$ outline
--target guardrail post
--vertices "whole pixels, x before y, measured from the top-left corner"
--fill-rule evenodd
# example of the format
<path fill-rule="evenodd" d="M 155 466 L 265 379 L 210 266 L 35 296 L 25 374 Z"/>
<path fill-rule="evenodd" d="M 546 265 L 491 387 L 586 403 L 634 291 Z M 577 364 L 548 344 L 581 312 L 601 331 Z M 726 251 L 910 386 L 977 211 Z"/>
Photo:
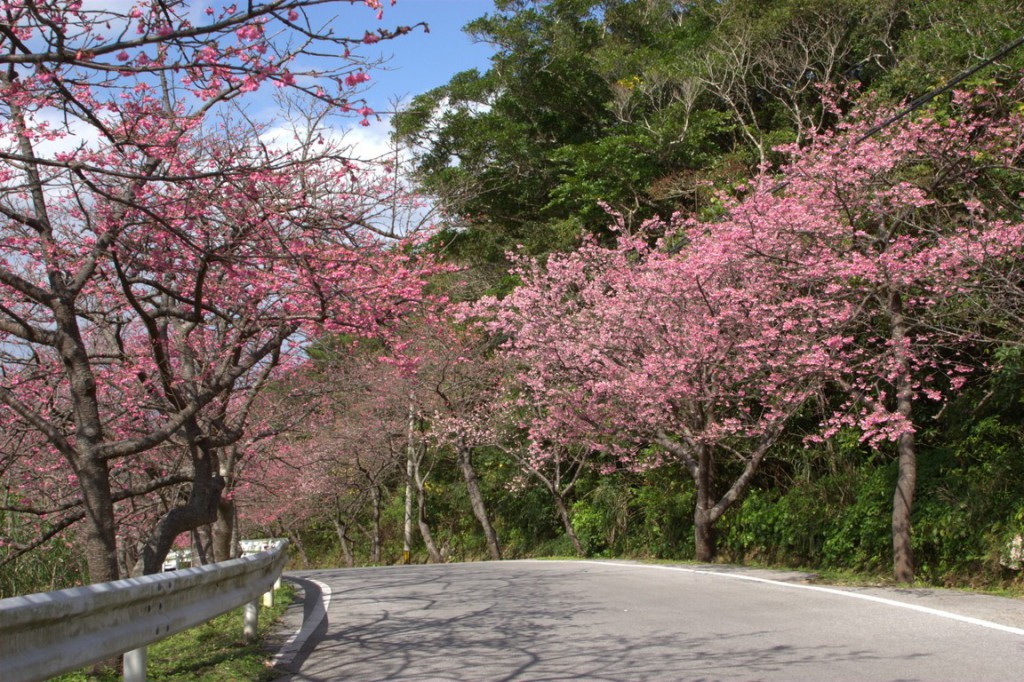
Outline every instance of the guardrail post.
<path fill-rule="evenodd" d="M 123 663 L 124 668 L 123 677 L 124 682 L 146 682 L 147 655 L 148 649 L 145 647 L 125 652 Z"/>
<path fill-rule="evenodd" d="M 256 599 L 245 604 L 244 611 L 244 620 L 243 627 L 244 637 L 246 641 L 251 641 L 256 637 L 257 633 L 258 622 L 259 600 Z"/>

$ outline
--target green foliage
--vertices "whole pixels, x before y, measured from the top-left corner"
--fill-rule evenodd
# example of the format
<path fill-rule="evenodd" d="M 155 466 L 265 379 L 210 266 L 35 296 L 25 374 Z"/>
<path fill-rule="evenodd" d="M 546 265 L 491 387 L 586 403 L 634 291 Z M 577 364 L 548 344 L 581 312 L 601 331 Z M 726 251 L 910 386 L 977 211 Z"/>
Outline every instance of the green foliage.
<path fill-rule="evenodd" d="M 815 486 L 797 485 L 783 493 L 778 490 L 752 490 L 736 510 L 723 518 L 720 528 L 722 549 L 725 556 L 736 561 L 750 561 L 788 565 L 810 565 L 820 558 L 827 531 L 828 507 L 822 507 L 822 490 Z"/>
<path fill-rule="evenodd" d="M 979 394 L 969 394 L 950 406 L 946 421 L 948 429 L 930 432 L 929 439 L 940 438 L 951 444 L 945 447 L 922 447 L 919 457 L 918 486 L 913 519 L 915 560 L 921 581 L 949 585 L 998 582 L 1008 576 L 998 561 L 1011 537 L 1024 531 L 1024 457 L 1021 446 L 1023 433 L 1017 417 L 1019 402 L 999 402 L 1002 412 L 966 422 L 964 411 L 974 412 Z M 891 559 L 890 515 L 896 472 L 896 462 L 870 457 L 855 467 L 752 491 L 733 515 L 724 517 L 720 529 L 724 553 L 729 559 L 884 574 Z M 1019 391 L 1022 379 L 1018 374 L 1014 383 Z"/>
<path fill-rule="evenodd" d="M 1024 508 L 1024 454 L 1021 447 L 1022 430 L 1019 423 L 1008 424 L 993 415 L 973 424 L 965 438 L 952 449 L 928 453 L 933 463 L 922 468 L 922 488 L 931 493 L 918 507 L 915 519 L 915 550 L 921 570 L 931 582 L 957 582 L 972 576 L 979 578 L 998 578 L 1002 571 L 999 565 L 1000 555 L 1009 539 L 1023 531 L 1022 512 Z"/>
<path fill-rule="evenodd" d="M 573 556 L 575 552 L 567 538 L 563 542 L 563 531 L 550 495 L 546 488 L 521 475 L 516 465 L 501 454 L 490 458 L 478 460 L 478 470 L 484 489 L 485 501 L 494 515 L 492 521 L 499 536 L 505 557 L 511 559 L 548 553 Z M 555 551 L 551 547 L 560 547 L 565 542 L 569 542 L 568 549 Z"/>
<path fill-rule="evenodd" d="M 460 301 L 486 293 L 504 295 L 519 283 L 502 266 L 510 248 L 536 255 L 572 248 L 586 231 L 607 239 L 605 202 L 632 228 L 647 217 L 679 211 L 712 221 L 725 210 L 716 188 L 734 192 L 762 159 L 778 160 L 770 148 L 836 124 L 819 101 L 822 82 L 897 102 L 920 95 L 1019 35 L 1022 0 L 700 0 L 497 0 L 495 12 L 470 23 L 467 30 L 497 50 L 489 70 L 458 73 L 444 86 L 418 96 L 394 121 L 395 137 L 416 149 L 417 181 L 451 211 L 451 222 L 431 246 L 458 262 L 476 265 L 477 287 Z M 940 583 L 1008 577 L 997 564 L 1005 541 L 1024 528 L 1024 458 L 1020 450 L 1024 412 L 1024 362 L 1018 349 L 996 350 L 994 371 L 980 369 L 971 389 L 939 415 L 927 404 L 916 405 L 920 467 L 914 519 L 914 548 L 922 579 Z M 890 562 L 892 494 L 896 473 L 892 452 L 869 452 L 856 431 L 844 430 L 825 444 L 805 449 L 801 437 L 817 428 L 817 415 L 806 415 L 767 461 L 750 493 L 723 517 L 717 529 L 724 559 L 885 573 Z M 570 501 L 573 527 L 589 555 L 685 559 L 693 556 L 693 485 L 684 469 L 669 466 L 642 473 L 586 474 Z M 546 491 L 495 452 L 481 452 L 477 463 L 485 498 L 507 557 L 574 553 Z M 443 455 L 433 465 L 428 486 L 428 516 L 438 544 L 453 559 L 481 558 L 485 548 L 456 465 Z M 990 192 L 1000 218 L 1019 220 L 1020 172 L 983 170 L 990 160 L 978 156 L 979 191 Z M 402 485 L 399 475 L 392 483 L 384 520 L 384 562 L 401 557 Z M 973 79 L 997 90 L 1024 65 L 1024 48 Z M 310 528 L 310 546 L 329 557 L 333 529 Z M 977 315 L 967 301 L 950 299 L 946 313 L 956 323 Z M 310 351 L 322 363 L 344 348 L 345 339 L 336 339 Z M 969 324 L 994 337 L 1010 324 L 990 317 Z M 931 112 L 941 118 L 945 102 L 936 101 Z M 936 207 L 963 197 L 937 196 Z M 928 168 L 908 169 L 926 182 Z M 419 545 L 414 560 L 426 560 Z M 367 554 L 364 538 L 356 553 Z"/>
<path fill-rule="evenodd" d="M 649 472 L 636 490 L 633 501 L 639 532 L 627 544 L 628 554 L 661 559 L 692 559 L 694 550 L 693 535 L 693 513 L 695 502 L 695 490 L 687 476 L 677 469 L 665 468 Z"/>
<path fill-rule="evenodd" d="M 75 544 L 65 541 L 64 537 L 59 536 L 45 545 L 0 566 L 0 598 L 4 598 L 26 594 L 51 591 L 77 586 L 87 582 L 87 569 L 85 560 Z M 12 547 L 7 545 L 0 548 L 0 561 L 6 559 L 12 551 Z M 0 511 L 0 523 L 5 522 L 4 513 Z M 16 519 L 6 519 L 11 525 L 16 524 Z"/>
<path fill-rule="evenodd" d="M 462 475 L 457 466 L 452 465 L 442 466 L 435 465 L 427 485 L 428 520 L 434 540 L 442 554 L 450 561 L 464 561 L 481 560 L 487 556 L 486 541 L 473 514 L 470 500 Z"/>
<path fill-rule="evenodd" d="M 593 478 L 583 489 L 587 491 L 572 505 L 571 514 L 573 528 L 587 556 L 630 556 L 665 559 L 687 559 L 693 556 L 693 509 L 695 494 L 688 475 L 677 467 L 665 467 L 640 474 L 622 472 Z"/>
<path fill-rule="evenodd" d="M 917 408 L 927 429 L 919 433 L 919 475 L 913 522 L 915 556 L 920 580 L 935 584 L 999 583 L 1015 576 L 998 565 L 1007 541 L 1024 528 L 1024 355 L 1006 347 L 994 353 L 996 370 L 978 373 L 968 391 L 938 414 L 925 403 Z M 893 451 L 871 452 L 856 430 L 844 429 L 826 443 L 806 447 L 797 433 L 781 442 L 761 470 L 751 491 L 721 518 L 717 528 L 722 560 L 886 575 L 891 559 L 891 510 L 896 468 Z M 687 472 L 679 465 L 668 465 L 641 473 L 622 471 L 607 475 L 585 471 L 569 501 L 574 529 L 588 555 L 686 560 L 693 557 L 694 488 Z M 536 481 L 523 476 L 512 460 L 499 450 L 480 448 L 474 456 L 483 494 L 507 558 L 575 555 L 574 548 L 562 528 L 549 492 Z M 471 510 L 462 475 L 453 457 L 440 450 L 435 453 L 428 481 L 428 518 L 437 543 L 451 560 L 485 559 L 487 545 Z M 395 477 L 387 494 L 383 522 L 383 562 L 394 563 L 401 559 L 403 500 L 401 476 Z M 301 537 L 317 565 L 341 564 L 333 528 L 326 524 L 305 529 Z M 796 431 L 807 432 L 815 427 L 816 417 L 810 413 L 793 423 Z M 369 550 L 366 538 L 355 532 L 357 560 L 364 563 Z M 417 535 L 413 561 L 427 561 Z M 727 467 L 719 475 L 724 482 L 737 473 Z"/>
<path fill-rule="evenodd" d="M 309 565 L 302 565 L 301 568 L 320 568 L 338 565 L 338 559 L 339 549 L 335 529 L 327 520 L 322 518 L 310 522 L 298 531 L 303 551 L 298 554 L 296 545 L 289 548 L 294 561 L 297 554 L 307 561 Z"/>
<path fill-rule="evenodd" d="M 368 356 L 379 354 L 383 351 L 384 346 L 382 340 L 371 338 L 361 338 L 347 334 L 337 334 L 337 335 L 321 337 L 304 349 L 317 368 L 325 368 L 338 364 L 355 355 Z"/>
<path fill-rule="evenodd" d="M 891 538 L 891 500 L 896 478 L 896 462 L 889 462 L 879 466 L 868 464 L 861 469 L 846 483 L 854 493 L 852 502 L 837 509 L 834 516 L 826 528 L 821 550 L 820 563 L 827 568 L 844 568 L 861 572 L 874 573 L 886 571 L 891 564 L 892 557 Z"/>
<path fill-rule="evenodd" d="M 571 540 L 568 536 L 563 534 L 551 540 L 543 542 L 532 548 L 530 555 L 534 557 L 576 557 L 577 555 L 575 548 Z"/>
<path fill-rule="evenodd" d="M 546 2 L 497 2 L 498 12 L 470 22 L 466 31 L 496 47 L 492 68 L 483 74 L 472 70 L 454 76 L 448 84 L 417 97 L 394 121 L 395 138 L 420 150 L 417 160 L 418 179 L 425 191 L 438 197 L 456 216 L 461 226 L 456 239 L 446 241 L 453 255 L 475 262 L 502 260 L 505 251 L 520 243 L 535 255 L 573 246 L 581 230 L 600 231 L 610 221 L 600 204 L 605 201 L 632 221 L 672 211 L 681 196 L 693 192 L 692 180 L 677 188 L 681 172 L 733 145 L 721 132 L 730 127 L 709 108 L 695 106 L 696 73 L 690 68 L 706 27 L 694 12 L 692 21 L 680 15 L 672 2 L 553 0 Z"/>
<path fill-rule="evenodd" d="M 532 255 L 571 248 L 582 231 L 603 234 L 609 219 L 602 206 L 608 205 L 634 226 L 654 215 L 704 211 L 710 198 L 708 183 L 723 189 L 747 177 L 759 162 L 775 158 L 771 148 L 835 124 L 835 117 L 820 107 L 821 84 L 839 91 L 873 91 L 892 101 L 908 100 L 940 84 L 1017 37 L 1024 4 L 1021 0 L 924 0 L 910 4 L 893 0 L 706 0 L 682 3 L 671 0 L 525 0 L 496 2 L 496 11 L 473 21 L 464 30 L 496 49 L 489 70 L 460 72 L 445 85 L 417 96 L 394 120 L 394 138 L 416 150 L 417 182 L 449 209 L 456 227 L 444 241 L 446 252 L 462 262 L 502 262 L 505 252 L 520 243 Z M 1006 81 L 1024 64 L 1024 51 L 1018 50 L 972 81 Z"/>
<path fill-rule="evenodd" d="M 908 4 L 901 16 L 902 29 L 896 48 L 899 59 L 879 83 L 880 91 L 896 98 L 920 95 L 924 90 L 936 87 L 960 72 L 976 65 L 982 58 L 994 55 L 998 49 L 1020 37 L 1020 17 L 1024 15 L 1024 4 L 1018 0 L 922 0 Z M 962 87 L 969 88 L 994 77 L 999 79 L 1016 78 L 1015 74 L 1024 63 L 1024 53 L 1018 50 L 1003 59 L 996 65 L 968 80 Z"/>
<path fill-rule="evenodd" d="M 579 500 L 571 507 L 571 514 L 573 530 L 580 542 L 586 556 L 599 556 L 608 549 L 609 541 L 609 529 L 610 525 L 607 510 L 586 500 Z"/>

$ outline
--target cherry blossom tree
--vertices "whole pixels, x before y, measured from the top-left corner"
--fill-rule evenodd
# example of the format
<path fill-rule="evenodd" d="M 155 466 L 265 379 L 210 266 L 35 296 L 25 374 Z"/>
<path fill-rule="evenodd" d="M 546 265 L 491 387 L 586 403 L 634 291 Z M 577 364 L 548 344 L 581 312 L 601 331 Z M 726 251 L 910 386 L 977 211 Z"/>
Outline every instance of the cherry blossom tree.
<path fill-rule="evenodd" d="M 958 297 L 984 297 L 996 273 L 1017 273 L 1024 236 L 1019 205 L 999 173 L 1020 168 L 1022 146 L 1019 89 L 999 96 L 982 91 L 957 95 L 946 110 L 883 127 L 891 113 L 864 106 L 834 132 L 818 135 L 805 147 L 781 148 L 791 160 L 779 169 L 766 169 L 738 199 L 722 198 L 720 219 L 653 226 L 679 247 L 674 254 L 651 248 L 643 238 L 623 236 L 615 249 L 587 244 L 576 253 L 552 257 L 545 266 L 525 260 L 517 271 L 524 284 L 501 302 L 486 300 L 478 311 L 491 316 L 490 329 L 511 335 L 506 352 L 520 364 L 520 379 L 545 412 L 530 428 L 534 443 L 582 442 L 616 457 L 626 466 L 655 466 L 666 453 L 685 464 L 697 486 L 697 557 L 713 557 L 712 524 L 741 494 L 790 417 L 819 389 L 844 397 L 823 419 L 820 439 L 843 427 L 856 428 L 872 448 L 895 443 L 899 473 L 892 514 L 894 571 L 899 581 L 913 580 L 910 522 L 916 475 L 915 404 L 923 400 L 944 401 L 961 387 L 971 369 L 966 353 L 973 334 L 948 314 Z M 715 462 L 730 455 L 744 465 L 729 487 L 714 484 Z M 1015 298 L 1014 287 L 1002 287 L 1003 297 Z"/>
<path fill-rule="evenodd" d="M 513 493 L 522 488 L 528 479 L 536 479 L 549 492 L 566 536 L 570 539 L 578 556 L 585 556 L 586 552 L 573 526 L 568 501 L 583 473 L 593 466 L 589 450 L 578 445 L 570 446 L 551 444 L 539 448 L 537 443 L 522 443 L 515 439 L 499 439 L 497 446 L 514 461 L 522 472 L 522 476 L 511 480 L 507 488 Z"/>
<path fill-rule="evenodd" d="M 444 545 L 435 540 L 429 519 L 432 493 L 427 483 L 440 467 L 458 469 L 465 484 L 472 512 L 481 527 L 491 558 L 501 559 L 501 545 L 487 506 L 475 459 L 482 448 L 495 446 L 494 410 L 503 367 L 492 358 L 493 343 L 478 332 L 451 323 L 444 304 L 405 319 L 387 345 L 365 344 L 354 352 L 344 350 L 347 340 L 326 341 L 314 351 L 315 358 L 305 376 L 310 389 L 323 397 L 317 416 L 307 426 L 281 438 L 284 463 L 274 468 L 293 467 L 306 473 L 317 471 L 307 482 L 289 484 L 281 492 L 280 518 L 296 505 L 319 510 L 319 519 L 334 524 L 347 561 L 352 560 L 350 530 L 360 531 L 371 540 L 370 562 L 381 561 L 381 505 L 386 495 L 386 486 L 397 483 L 399 469 L 405 469 L 407 548 L 411 551 L 417 528 L 432 562 L 444 561 Z M 371 522 L 362 521 L 367 505 L 371 508 Z M 257 502 L 245 499 L 247 508 Z"/>
<path fill-rule="evenodd" d="M 33 2 L 5 1 L 0 34 L 0 210 L 4 220 L 0 242 L 0 405 L 5 419 L 32 433 L 49 461 L 59 461 L 73 490 L 91 581 L 118 578 L 118 502 L 181 480 L 182 474 L 153 453 L 184 452 L 190 486 L 187 501 L 163 514 L 143 549 L 146 570 L 153 570 L 178 534 L 214 517 L 224 483 L 218 457 L 244 435 L 248 401 L 277 370 L 292 363 L 304 340 L 323 333 L 376 334 L 420 299 L 426 271 L 419 266 L 415 244 L 386 246 L 363 223 L 359 173 L 338 147 L 315 131 L 296 131 L 297 143 L 273 144 L 260 137 L 266 127 L 228 109 L 267 84 L 313 98 L 340 111 L 357 109 L 352 90 L 367 80 L 366 65 L 353 56 L 352 47 L 406 33 L 407 26 L 345 37 L 314 9 L 364 4 L 381 14 L 381 2 L 278 1 L 200 9 L 186 2 L 157 2 L 105 9 L 91 3 Z M 130 484 L 119 473 L 148 465 L 149 481 Z M 45 514 L 63 509 L 34 503 L 13 510 Z"/>
<path fill-rule="evenodd" d="M 474 516 L 482 529 L 491 558 L 498 561 L 502 558 L 501 544 L 487 508 L 474 458 L 480 448 L 499 446 L 495 424 L 503 415 L 499 408 L 505 365 L 494 354 L 493 341 L 475 330 L 462 328 L 446 316 L 429 322 L 417 336 L 420 362 L 417 368 L 417 378 L 440 399 L 430 420 L 430 437 L 440 448 L 452 450 L 465 483 Z"/>
<path fill-rule="evenodd" d="M 755 182 L 748 197 L 729 208 L 728 219 L 709 228 L 734 242 L 755 267 L 806 299 L 816 314 L 800 332 L 816 340 L 818 374 L 846 398 L 826 419 L 824 437 L 845 426 L 860 429 L 863 441 L 876 448 L 894 442 L 898 457 L 898 479 L 893 499 L 892 522 L 894 573 L 899 582 L 912 582 L 914 573 L 910 523 L 916 480 L 918 419 L 916 406 L 923 401 L 944 402 L 962 386 L 973 365 L 965 353 L 976 336 L 963 317 L 948 314 L 969 299 L 977 300 L 1008 272 L 1018 271 L 1024 232 L 1017 197 L 1007 195 L 998 173 L 1020 167 L 1023 137 L 1018 88 L 998 96 L 983 91 L 957 94 L 948 109 L 896 124 L 865 140 L 863 136 L 891 114 L 866 108 L 854 114 L 835 134 L 821 135 L 805 148 L 788 148 L 792 160 L 776 175 L 766 173 Z"/>
<path fill-rule="evenodd" d="M 406 400 L 391 400 L 387 391 L 379 394 L 375 389 L 391 378 L 391 366 L 382 367 L 371 358 L 377 354 L 372 350 L 340 353 L 338 357 L 311 362 L 288 378 L 289 393 L 284 402 L 293 411 L 315 402 L 314 413 L 297 428 L 284 431 L 271 441 L 273 454 L 259 472 L 260 476 L 238 494 L 244 517 L 264 528 L 282 522 L 297 530 L 313 519 L 334 526 L 346 563 L 355 564 L 355 532 L 365 536 L 370 564 L 382 562 L 382 516 L 389 486 L 400 480 L 400 465 L 405 459 Z"/>
<path fill-rule="evenodd" d="M 582 445 L 606 456 L 607 467 L 625 466 L 642 469 L 673 461 L 684 466 L 696 483 L 695 543 L 698 560 L 709 561 L 715 556 L 714 523 L 743 494 L 791 415 L 798 411 L 815 386 L 803 369 L 811 347 L 784 334 L 784 320 L 806 314 L 806 301 L 794 300 L 772 280 L 748 269 L 741 254 L 700 228 L 676 236 L 690 240 L 686 252 L 675 256 L 650 247 L 642 237 L 623 235 L 614 249 L 588 243 L 575 253 L 551 257 L 545 266 L 525 260 L 517 272 L 524 283 L 501 302 L 486 299 L 477 311 L 493 315 L 489 329 L 510 335 L 505 351 L 519 364 L 519 378 L 528 393 L 522 400 L 542 406 L 541 416 L 529 425 L 538 458 L 551 451 L 546 444 Z M 716 476 L 726 458 L 740 462 L 740 474 L 723 489 Z M 676 227 L 650 224 L 647 229 Z"/>

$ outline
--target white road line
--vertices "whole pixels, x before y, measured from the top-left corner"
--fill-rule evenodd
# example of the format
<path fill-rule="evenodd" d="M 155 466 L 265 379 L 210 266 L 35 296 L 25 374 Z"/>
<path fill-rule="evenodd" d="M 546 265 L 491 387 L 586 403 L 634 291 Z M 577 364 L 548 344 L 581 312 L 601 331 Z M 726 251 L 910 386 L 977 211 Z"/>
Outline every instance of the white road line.
<path fill-rule="evenodd" d="M 326 616 L 330 601 L 332 592 L 329 586 L 317 580 L 309 580 L 321 589 L 321 600 L 315 604 L 309 617 L 305 619 L 299 630 L 292 634 L 277 653 L 271 658 L 271 666 L 286 665 L 291 662 L 303 646 L 308 638 L 320 624 Z"/>
<path fill-rule="evenodd" d="M 590 561 L 582 563 L 592 563 L 602 565 L 675 571 L 769 584 L 794 589 L 808 590 L 879 603 L 886 605 L 920 612 L 969 624 L 1017 635 L 1024 636 L 1024 629 L 1005 625 L 972 617 L 877 596 L 825 587 L 780 581 L 746 575 L 680 567 L 651 564 L 640 564 L 605 561 Z"/>

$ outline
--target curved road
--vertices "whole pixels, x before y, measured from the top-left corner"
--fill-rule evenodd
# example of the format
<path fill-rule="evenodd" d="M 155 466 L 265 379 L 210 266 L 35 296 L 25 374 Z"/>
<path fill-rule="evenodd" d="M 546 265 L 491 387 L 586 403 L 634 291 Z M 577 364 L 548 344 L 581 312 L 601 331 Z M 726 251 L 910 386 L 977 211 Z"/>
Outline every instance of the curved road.
<path fill-rule="evenodd" d="M 284 681 L 361 680 L 864 680 L 1024 680 L 1024 601 L 938 590 L 837 589 L 801 583 L 802 575 L 721 567 L 664 567 L 623 562 L 521 561 L 296 572 L 286 576 L 302 586 L 306 601 L 290 615 L 288 639 L 275 658 Z"/>

